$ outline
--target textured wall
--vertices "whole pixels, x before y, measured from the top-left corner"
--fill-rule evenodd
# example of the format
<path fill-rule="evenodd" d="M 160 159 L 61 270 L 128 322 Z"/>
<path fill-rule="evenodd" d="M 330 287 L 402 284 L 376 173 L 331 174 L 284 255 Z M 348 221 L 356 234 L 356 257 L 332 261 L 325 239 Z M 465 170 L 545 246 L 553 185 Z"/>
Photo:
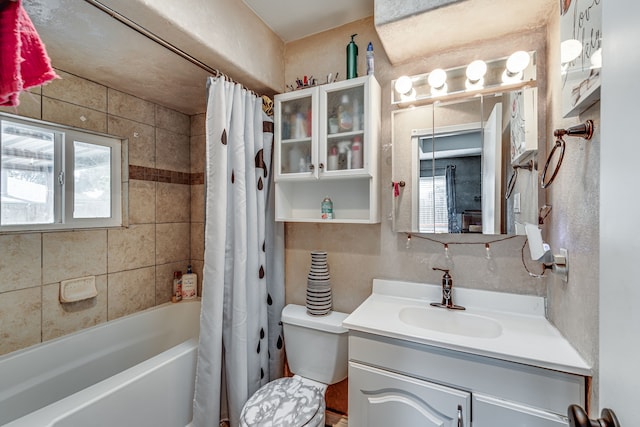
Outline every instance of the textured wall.
<path fill-rule="evenodd" d="M 191 186 L 176 179 L 190 174 L 190 117 L 183 114 L 59 70 L 62 78 L 32 92 L 21 94 L 21 104 L 17 110 L 2 108 L 2 111 L 128 138 L 129 164 L 133 165 L 128 182 L 129 227 L 121 228 L 35 233 L 16 233 L 0 235 L 0 354 L 21 348 L 169 301 L 172 290 L 172 271 L 185 270 L 190 258 Z M 90 300 L 63 305 L 58 302 L 59 281 L 95 274 L 98 296 Z"/>
<path fill-rule="evenodd" d="M 431 266 L 441 266 L 445 263 L 443 245 L 414 237 L 410 248 L 406 249 L 406 235 L 393 232 L 389 218 L 391 207 L 391 122 L 390 81 L 404 74 L 419 74 L 440 66 L 446 68 L 461 65 L 479 57 L 490 59 L 505 56 L 518 49 L 537 50 L 543 69 L 546 62 L 546 34 L 542 29 L 487 42 L 477 43 L 451 52 L 440 52 L 417 58 L 403 65 L 392 66 L 378 40 L 372 17 L 285 45 L 285 82 L 291 83 L 305 74 L 323 78 L 329 72 L 345 74 L 345 50 L 350 34 L 358 33 L 357 41 L 361 54 L 358 59 L 358 69 L 361 76 L 366 70 L 364 52 L 369 41 L 374 42 L 376 77 L 382 88 L 382 125 L 380 155 L 381 161 L 381 224 L 373 225 L 312 224 L 292 223 L 286 224 L 286 280 L 287 302 L 304 303 L 307 272 L 310 264 L 309 251 L 317 249 L 327 250 L 334 293 L 334 309 L 351 313 L 371 292 L 372 279 L 378 277 L 423 282 L 440 283 L 441 274 L 431 270 Z M 523 267 L 520 254 L 524 239 L 517 237 L 491 246 L 493 260 L 486 260 L 484 245 L 451 245 L 450 250 L 454 265 L 452 273 L 456 286 L 494 290 L 523 294 L 546 295 L 546 279 L 535 279 L 530 277 Z M 435 237 L 443 241 L 483 243 L 493 238 L 486 236 L 454 235 Z M 544 76 L 540 76 L 539 85 L 546 91 Z M 529 263 L 531 269 L 540 270 L 536 264 Z M 543 115 L 546 108 L 541 106 L 540 110 Z"/>
<path fill-rule="evenodd" d="M 599 249 L 600 171 L 600 103 L 595 104 L 579 117 L 563 120 L 561 112 L 561 86 L 560 73 L 548 73 L 548 141 L 547 150 L 551 149 L 553 129 L 568 127 L 591 118 L 595 124 L 595 131 L 592 140 L 588 141 L 578 138 L 566 138 L 566 150 L 561 169 L 555 181 L 547 190 L 547 201 L 553 208 L 544 231 L 552 249 L 567 248 L 570 262 L 570 274 L 568 283 L 563 283 L 557 275 L 551 275 L 548 284 L 548 303 L 550 319 L 594 368 L 594 386 L 591 391 L 597 392 L 598 364 Z M 559 19 L 549 26 L 548 38 L 550 70 L 560 70 L 559 57 Z M 597 409 L 596 395 L 592 395 L 593 407 Z M 559 11 L 553 15 L 560 16 Z"/>

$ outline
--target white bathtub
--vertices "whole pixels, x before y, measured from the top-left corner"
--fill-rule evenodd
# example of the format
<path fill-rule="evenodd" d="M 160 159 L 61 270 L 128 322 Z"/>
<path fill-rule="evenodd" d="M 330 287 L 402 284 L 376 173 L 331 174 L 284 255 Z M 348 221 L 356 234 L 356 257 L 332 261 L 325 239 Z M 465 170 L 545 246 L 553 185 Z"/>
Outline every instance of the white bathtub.
<path fill-rule="evenodd" d="M 191 422 L 198 340 L 200 301 L 184 301 L 176 304 L 166 304 L 18 351 L 0 357 L 0 424 L 12 427 L 43 427 L 48 426 L 91 427 L 136 426 L 171 427 L 186 426 Z"/>

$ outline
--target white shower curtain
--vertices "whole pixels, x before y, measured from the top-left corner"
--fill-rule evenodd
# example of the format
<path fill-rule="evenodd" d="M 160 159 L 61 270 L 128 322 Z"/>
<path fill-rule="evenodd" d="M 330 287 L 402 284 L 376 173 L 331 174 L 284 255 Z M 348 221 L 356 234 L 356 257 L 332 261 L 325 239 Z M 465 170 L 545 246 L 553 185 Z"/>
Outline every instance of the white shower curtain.
<path fill-rule="evenodd" d="M 259 387 L 282 374 L 284 356 L 280 315 L 284 302 L 283 227 L 274 221 L 271 170 L 273 134 L 270 128 L 273 122 L 262 110 L 262 99 L 237 84 L 221 78 L 210 78 L 208 82 L 208 99 L 206 117 L 206 202 L 205 245 L 199 347 L 195 389 L 193 427 L 218 427 L 222 414 L 228 414 L 231 426 L 237 426 L 242 405 Z M 226 402 L 226 409 L 220 402 Z"/>

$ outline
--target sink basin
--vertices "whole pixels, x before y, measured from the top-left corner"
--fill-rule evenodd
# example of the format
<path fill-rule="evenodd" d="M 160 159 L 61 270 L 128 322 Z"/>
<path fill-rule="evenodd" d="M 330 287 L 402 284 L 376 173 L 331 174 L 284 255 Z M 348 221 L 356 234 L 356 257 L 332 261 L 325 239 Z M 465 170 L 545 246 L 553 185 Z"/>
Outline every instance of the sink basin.
<path fill-rule="evenodd" d="M 412 307 L 403 307 L 399 313 L 400 320 L 406 324 L 416 327 L 437 332 L 477 338 L 498 338 L 502 333 L 502 327 L 498 322 L 490 318 L 459 311 L 454 311 L 441 308 L 427 307 Z"/>

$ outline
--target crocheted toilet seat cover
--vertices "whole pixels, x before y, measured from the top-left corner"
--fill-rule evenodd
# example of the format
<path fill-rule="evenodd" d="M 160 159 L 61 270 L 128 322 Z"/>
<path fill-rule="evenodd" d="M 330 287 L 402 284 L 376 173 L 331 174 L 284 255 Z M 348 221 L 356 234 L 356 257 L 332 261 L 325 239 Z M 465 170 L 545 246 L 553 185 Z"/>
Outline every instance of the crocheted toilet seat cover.
<path fill-rule="evenodd" d="M 285 377 L 273 381 L 260 388 L 245 404 L 240 417 L 242 425 L 268 427 L 272 426 L 287 427 L 297 427 L 307 425 L 312 421 L 316 423 L 324 418 L 325 404 L 323 391 L 312 385 L 303 383 L 299 377 Z"/>

